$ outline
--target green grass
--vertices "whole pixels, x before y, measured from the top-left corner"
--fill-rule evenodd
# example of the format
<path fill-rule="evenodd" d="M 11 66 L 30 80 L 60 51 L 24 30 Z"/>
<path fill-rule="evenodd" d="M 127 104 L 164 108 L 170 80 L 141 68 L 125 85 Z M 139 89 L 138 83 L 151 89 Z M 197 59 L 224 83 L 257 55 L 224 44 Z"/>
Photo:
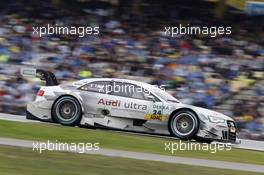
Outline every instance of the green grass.
<path fill-rule="evenodd" d="M 0 146 L 0 175 L 12 175 L 16 174 L 23 175 L 48 175 L 48 174 L 65 175 L 76 174 L 81 175 L 125 175 L 144 175 L 148 174 L 155 175 L 173 175 L 177 174 L 192 175 L 198 174 L 207 175 L 217 174 L 218 175 L 257 175 L 261 173 L 246 172 L 231 170 L 219 169 L 186 165 L 178 164 L 172 164 L 160 162 L 136 160 L 132 159 L 121 158 L 91 155 L 48 151 L 42 154 L 32 151 L 32 149 L 15 147 Z"/>
<path fill-rule="evenodd" d="M 100 148 L 105 148 L 125 150 L 141 152 L 154 153 L 166 155 L 172 155 L 186 157 L 190 157 L 206 159 L 227 161 L 236 162 L 259 164 L 264 165 L 264 152 L 246 150 L 238 149 L 233 149 L 229 151 L 219 151 L 213 154 L 208 151 L 178 151 L 172 154 L 164 149 L 165 148 L 164 143 L 167 142 L 179 142 L 175 140 L 158 138 L 145 136 L 133 135 L 125 133 L 119 133 L 111 131 L 94 130 L 83 128 L 72 127 L 68 127 L 57 125 L 50 125 L 43 123 L 24 123 L 0 120 L 0 137 L 23 139 L 30 140 L 44 141 L 51 140 L 49 141 L 68 142 L 72 142 L 76 143 L 83 142 L 100 142 Z"/>

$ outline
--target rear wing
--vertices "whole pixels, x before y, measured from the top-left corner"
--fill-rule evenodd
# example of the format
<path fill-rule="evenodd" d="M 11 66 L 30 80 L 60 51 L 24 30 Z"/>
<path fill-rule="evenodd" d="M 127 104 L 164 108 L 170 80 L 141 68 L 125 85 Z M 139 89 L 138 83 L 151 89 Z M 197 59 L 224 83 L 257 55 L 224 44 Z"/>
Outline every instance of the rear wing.
<path fill-rule="evenodd" d="M 51 72 L 45 70 L 32 68 L 22 68 L 20 71 L 20 72 L 22 76 L 26 76 L 33 77 L 31 76 L 37 77 L 42 80 L 46 82 L 45 86 L 54 86 L 58 85 L 58 82 L 55 75 Z"/>

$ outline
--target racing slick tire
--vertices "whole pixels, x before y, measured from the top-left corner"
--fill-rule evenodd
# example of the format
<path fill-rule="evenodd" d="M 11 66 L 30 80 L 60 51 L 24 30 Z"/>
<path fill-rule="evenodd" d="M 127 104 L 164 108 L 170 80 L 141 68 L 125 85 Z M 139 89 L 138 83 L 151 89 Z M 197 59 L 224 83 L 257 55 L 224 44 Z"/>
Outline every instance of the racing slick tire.
<path fill-rule="evenodd" d="M 63 125 L 70 126 L 74 126 L 79 124 L 82 116 L 82 110 L 81 105 L 77 99 L 71 96 L 62 96 L 55 101 L 52 108 L 52 116 L 54 121 Z"/>
<path fill-rule="evenodd" d="M 199 127 L 199 120 L 197 116 L 191 111 L 187 110 L 180 110 L 171 116 L 168 122 L 168 127 L 169 131 L 172 136 L 177 137 L 184 140 L 189 140 L 193 139 L 198 131 Z"/>

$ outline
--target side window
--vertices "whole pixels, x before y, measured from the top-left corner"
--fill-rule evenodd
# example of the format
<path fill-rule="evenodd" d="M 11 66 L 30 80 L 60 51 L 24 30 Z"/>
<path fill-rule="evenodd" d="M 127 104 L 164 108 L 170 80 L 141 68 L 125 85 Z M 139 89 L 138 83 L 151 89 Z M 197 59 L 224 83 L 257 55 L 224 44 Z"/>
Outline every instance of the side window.
<path fill-rule="evenodd" d="M 127 88 L 126 83 L 118 82 L 111 82 L 111 95 L 113 95 L 125 97 L 130 97 L 132 95 L 132 91 L 130 91 L 128 87 Z"/>
<path fill-rule="evenodd" d="M 102 93 L 106 93 L 107 90 L 110 86 L 110 82 L 106 81 L 94 81 L 96 82 L 91 82 L 84 85 L 79 88 L 81 90 L 92 92 Z"/>
<path fill-rule="evenodd" d="M 150 92 L 146 90 L 147 91 L 144 91 L 143 95 L 144 93 L 144 98 L 147 100 L 152 100 L 148 98 L 150 97 L 156 101 L 156 102 L 160 102 L 160 100 L 154 95 Z"/>
<path fill-rule="evenodd" d="M 121 96 L 124 97 L 140 99 L 145 100 L 145 99 L 144 92 L 143 94 L 144 89 L 136 85 L 129 83 L 116 82 L 112 82 L 112 90 L 111 95 Z"/>

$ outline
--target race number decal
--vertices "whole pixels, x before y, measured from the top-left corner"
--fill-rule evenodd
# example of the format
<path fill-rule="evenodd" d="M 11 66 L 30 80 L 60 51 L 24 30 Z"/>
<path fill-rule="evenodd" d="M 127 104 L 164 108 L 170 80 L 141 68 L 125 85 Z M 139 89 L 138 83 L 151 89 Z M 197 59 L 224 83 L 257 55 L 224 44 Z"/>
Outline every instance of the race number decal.
<path fill-rule="evenodd" d="M 153 110 L 153 113 L 149 113 L 145 115 L 144 119 L 149 120 L 158 120 L 162 121 L 165 120 L 166 117 L 162 115 L 162 114 L 161 110 Z"/>

